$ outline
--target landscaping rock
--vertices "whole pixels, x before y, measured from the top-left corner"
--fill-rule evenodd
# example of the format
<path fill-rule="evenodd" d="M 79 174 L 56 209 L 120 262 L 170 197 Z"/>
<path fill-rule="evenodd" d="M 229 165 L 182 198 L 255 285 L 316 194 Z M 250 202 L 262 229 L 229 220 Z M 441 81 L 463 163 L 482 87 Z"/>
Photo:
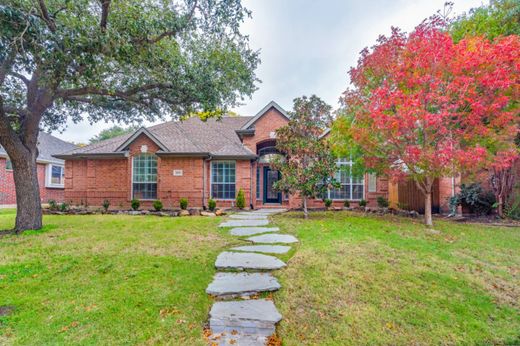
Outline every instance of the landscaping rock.
<path fill-rule="evenodd" d="M 221 227 L 249 227 L 260 226 L 264 226 L 268 225 L 269 221 L 267 220 L 230 220 L 228 221 L 223 223 L 218 226 Z"/>
<path fill-rule="evenodd" d="M 251 253 L 226 252 L 219 254 L 214 265 L 218 269 L 233 269 L 242 270 L 246 269 L 267 270 L 273 270 L 282 268 L 287 264 L 275 257 L 261 254 Z"/>
<path fill-rule="evenodd" d="M 190 214 L 191 213 L 187 210 L 182 210 L 179 212 L 179 216 L 189 216 Z"/>
<path fill-rule="evenodd" d="M 262 336 L 268 337 L 275 332 L 275 325 L 283 318 L 277 310 L 272 301 L 263 299 L 257 300 L 236 301 L 222 302 L 216 302 L 212 307 L 210 313 L 209 325 L 213 334 L 218 333 L 235 333 L 247 335 Z"/>
<path fill-rule="evenodd" d="M 213 281 L 206 290 L 207 293 L 211 295 L 222 297 L 247 296 L 267 291 L 277 291 L 281 286 L 276 279 L 271 274 L 265 273 L 216 273 Z"/>
<path fill-rule="evenodd" d="M 212 212 L 203 211 L 201 212 L 200 213 L 201 216 L 211 217 L 215 217 L 216 215 L 216 214 Z"/>
<path fill-rule="evenodd" d="M 215 211 L 215 215 L 218 216 L 220 216 L 224 214 L 222 210 L 219 209 Z"/>
<path fill-rule="evenodd" d="M 234 228 L 230 230 L 230 234 L 232 235 L 239 236 L 247 236 L 264 233 L 273 232 L 278 232 L 280 228 L 276 227 L 237 227 L 239 228 Z"/>
<path fill-rule="evenodd" d="M 199 209 L 190 209 L 189 212 L 190 215 L 195 216 L 199 216 L 201 212 Z"/>
<path fill-rule="evenodd" d="M 295 243 L 299 241 L 292 235 L 280 234 L 264 234 L 262 235 L 255 236 L 253 237 L 247 238 L 248 241 L 252 241 L 254 243 Z"/>
<path fill-rule="evenodd" d="M 231 248 L 230 250 L 240 251 L 265 253 L 282 254 L 287 253 L 291 248 L 290 246 L 274 245 L 250 245 L 248 246 L 242 246 Z"/>

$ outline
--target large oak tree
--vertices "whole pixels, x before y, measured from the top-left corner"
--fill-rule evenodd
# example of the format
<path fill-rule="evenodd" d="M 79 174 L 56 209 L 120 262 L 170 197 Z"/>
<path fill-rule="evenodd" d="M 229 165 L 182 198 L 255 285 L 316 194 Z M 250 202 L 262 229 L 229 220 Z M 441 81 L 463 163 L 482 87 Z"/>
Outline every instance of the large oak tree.
<path fill-rule="evenodd" d="M 78 121 L 85 118 L 92 122 L 104 120 L 128 123 L 145 119 L 152 120 L 165 115 L 177 116 L 199 112 L 220 112 L 254 91 L 256 78 L 254 72 L 259 61 L 258 54 L 249 48 L 247 37 L 240 33 L 239 26 L 249 13 L 238 0 L 6 0 L 0 4 L 0 143 L 6 150 L 13 164 L 18 208 L 15 230 L 38 229 L 42 226 L 41 210 L 36 167 L 38 133 L 42 128 L 53 130 L 62 127 L 68 119 Z"/>

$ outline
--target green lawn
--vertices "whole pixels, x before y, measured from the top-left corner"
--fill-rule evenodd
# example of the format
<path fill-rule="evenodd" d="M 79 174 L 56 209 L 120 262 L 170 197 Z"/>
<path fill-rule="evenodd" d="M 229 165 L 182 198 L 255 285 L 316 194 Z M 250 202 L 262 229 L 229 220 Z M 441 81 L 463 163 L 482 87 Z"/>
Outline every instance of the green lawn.
<path fill-rule="evenodd" d="M 31 231 L 18 236 L 0 237 L 0 306 L 14 306 L 16 310 L 9 316 L 0 317 L 0 345 L 7 344 L 61 345 L 80 344 L 88 345 L 141 344 L 205 345 L 202 332 L 211 303 L 204 291 L 214 272 L 213 264 L 216 257 L 231 239 L 222 231 L 216 230 L 219 220 L 201 217 L 167 218 L 132 216 L 48 216 L 44 218 L 45 228 L 41 231 Z M 13 211 L 0 211 L 0 230 L 12 227 L 15 215 Z"/>
<path fill-rule="evenodd" d="M 301 220 L 300 214 L 291 213 L 275 217 L 276 224 L 286 231 L 295 235 L 302 241 L 286 269 L 279 273 L 283 289 L 275 296 L 277 306 L 285 318 L 278 331 L 286 345 L 520 345 L 520 229 L 491 227 L 436 221 L 435 229 L 440 232 L 428 232 L 419 222 L 404 218 L 367 216 L 361 214 L 333 213 L 313 213 L 308 221 Z"/>
<path fill-rule="evenodd" d="M 288 267 L 276 273 L 284 288 L 273 297 L 284 318 L 278 330 L 285 345 L 399 345 L 466 344 L 471 345 L 520 344 L 520 229 L 457 224 L 438 221 L 434 232 L 427 231 L 418 221 L 403 218 L 368 216 L 351 213 L 311 213 L 311 220 L 304 221 L 297 212 L 274 216 L 275 223 L 285 232 L 295 234 L 301 241 L 290 254 L 280 257 L 288 262 Z M 214 274 L 213 263 L 219 252 L 238 242 L 217 226 L 221 219 L 200 217 L 170 218 L 98 215 L 94 216 L 46 216 L 44 230 L 0 238 L 0 306 L 13 306 L 14 312 L 0 318 L 0 344 L 68 345 L 73 344 L 205 345 L 202 332 L 212 300 L 203 292 Z M 0 229 L 13 227 L 14 211 L 0 211 Z"/>

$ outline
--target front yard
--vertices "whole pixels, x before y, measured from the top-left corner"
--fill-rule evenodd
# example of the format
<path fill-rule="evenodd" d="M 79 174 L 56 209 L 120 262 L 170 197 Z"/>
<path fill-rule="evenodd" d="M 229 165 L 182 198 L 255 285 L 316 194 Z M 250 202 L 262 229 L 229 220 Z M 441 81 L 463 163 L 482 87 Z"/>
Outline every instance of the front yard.
<path fill-rule="evenodd" d="M 274 224 L 297 236 L 301 242 L 291 254 L 287 268 L 276 273 L 283 288 L 273 296 L 284 318 L 278 330 L 285 345 L 414 344 L 520 344 L 520 233 L 519 229 L 466 225 L 437 221 L 435 232 L 427 231 L 418 221 L 387 216 L 381 217 L 342 212 L 311 213 L 311 219 L 304 222 L 296 212 L 274 216 Z M 0 344 L 149 344 L 204 345 L 203 329 L 212 302 L 204 292 L 214 273 L 213 264 L 218 253 L 237 241 L 216 227 L 222 219 L 197 217 L 167 218 L 140 216 L 93 215 L 89 216 L 45 216 L 45 230 L 0 238 L 0 312 Z M 12 227 L 14 220 L 14 211 L 0 211 L 0 230 Z"/>
<path fill-rule="evenodd" d="M 202 330 L 211 302 L 204 291 L 214 273 L 213 264 L 220 248 L 225 245 L 228 238 L 223 231 L 218 231 L 216 226 L 220 220 L 200 217 L 172 218 L 95 215 L 91 216 L 44 216 L 46 227 L 41 231 L 31 231 L 17 237 L 12 236 L 0 238 L 0 306 L 14 306 L 14 311 L 8 316 L 0 317 L 0 344 L 50 344 L 54 345 L 93 344 L 115 345 L 120 344 L 169 344 L 204 345 Z M 0 211 L 0 229 L 13 227 L 14 212 Z"/>

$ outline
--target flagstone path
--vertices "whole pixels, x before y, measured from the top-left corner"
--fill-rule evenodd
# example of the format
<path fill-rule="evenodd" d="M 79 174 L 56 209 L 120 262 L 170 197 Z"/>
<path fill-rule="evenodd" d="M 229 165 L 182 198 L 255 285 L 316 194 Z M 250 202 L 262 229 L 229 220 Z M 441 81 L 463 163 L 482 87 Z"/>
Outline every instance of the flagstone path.
<path fill-rule="evenodd" d="M 263 346 L 267 343 L 269 336 L 275 333 L 276 325 L 282 318 L 271 299 L 251 299 L 252 295 L 279 290 L 281 286 L 276 278 L 268 272 L 285 267 L 286 263 L 271 254 L 285 254 L 292 248 L 286 245 L 274 245 L 294 243 L 299 240 L 290 235 L 274 233 L 281 231 L 276 227 L 266 227 L 269 223 L 269 216 L 278 213 L 284 212 L 284 209 L 261 209 L 256 211 L 236 213 L 230 216 L 230 220 L 222 223 L 218 227 L 235 227 L 230 230 L 230 234 L 241 237 L 253 236 L 244 240 L 254 244 L 234 247 L 218 255 L 214 266 L 219 270 L 205 291 L 217 299 L 210 310 L 209 323 L 211 334 L 209 338 L 211 345 Z"/>

